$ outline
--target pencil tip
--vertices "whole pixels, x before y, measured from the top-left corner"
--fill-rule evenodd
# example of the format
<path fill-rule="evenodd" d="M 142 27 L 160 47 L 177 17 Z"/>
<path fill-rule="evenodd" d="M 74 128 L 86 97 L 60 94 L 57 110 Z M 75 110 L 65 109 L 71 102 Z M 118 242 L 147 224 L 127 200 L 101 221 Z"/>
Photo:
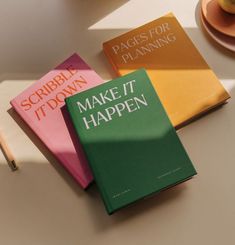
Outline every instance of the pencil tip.
<path fill-rule="evenodd" d="M 14 160 L 10 161 L 9 160 L 9 165 L 12 171 L 16 171 L 18 168 Z"/>

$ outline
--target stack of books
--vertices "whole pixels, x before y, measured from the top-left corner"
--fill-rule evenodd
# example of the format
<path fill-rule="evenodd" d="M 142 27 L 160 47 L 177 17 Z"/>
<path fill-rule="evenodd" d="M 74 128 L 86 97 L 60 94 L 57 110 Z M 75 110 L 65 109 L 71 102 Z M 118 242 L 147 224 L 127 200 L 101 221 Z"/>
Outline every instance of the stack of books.
<path fill-rule="evenodd" d="M 99 189 L 107 211 L 110 214 L 141 199 L 185 181 L 196 175 L 196 171 L 175 130 L 214 108 L 225 103 L 230 97 L 186 34 L 172 13 L 151 22 L 104 43 L 103 48 L 106 55 L 119 77 L 107 83 L 76 54 L 73 55 L 28 88 L 10 102 L 13 107 L 60 162 L 81 185 L 85 190 L 94 179 Z"/>

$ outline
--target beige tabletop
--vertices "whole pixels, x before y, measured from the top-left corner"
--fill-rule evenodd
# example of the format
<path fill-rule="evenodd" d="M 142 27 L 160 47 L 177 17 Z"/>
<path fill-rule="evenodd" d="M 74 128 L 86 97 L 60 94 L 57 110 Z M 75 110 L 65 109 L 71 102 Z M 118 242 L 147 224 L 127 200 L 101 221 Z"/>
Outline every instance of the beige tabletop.
<path fill-rule="evenodd" d="M 235 244 L 235 99 L 235 55 L 214 43 L 201 29 L 199 18 L 199 5 L 197 0 L 163 0 L 130 0 L 67 0 L 17 1 L 5 0 L 0 3 L 0 126 L 20 168 L 18 172 L 11 172 L 1 152 L 0 153 L 0 245 L 88 245 L 92 244 L 133 245 L 187 245 L 209 244 L 218 245 L 224 244 L 229 245 Z M 111 216 L 107 215 L 95 185 L 84 192 L 62 167 L 57 163 L 33 134 L 10 108 L 9 100 L 74 52 L 78 52 L 106 81 L 115 76 L 102 51 L 102 42 L 130 29 L 154 19 L 170 11 L 174 13 L 204 57 L 232 96 L 228 104 L 178 131 L 180 137 L 198 172 L 197 177 L 185 183 L 146 200 L 142 201 Z"/>

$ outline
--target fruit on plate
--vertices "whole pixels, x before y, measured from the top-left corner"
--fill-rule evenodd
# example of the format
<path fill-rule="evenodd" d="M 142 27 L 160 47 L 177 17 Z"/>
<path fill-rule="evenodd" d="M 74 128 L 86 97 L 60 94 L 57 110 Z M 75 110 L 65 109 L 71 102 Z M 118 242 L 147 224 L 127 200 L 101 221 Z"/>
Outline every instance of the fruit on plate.
<path fill-rule="evenodd" d="M 222 9 L 231 14 L 235 14 L 235 0 L 218 0 L 218 2 Z"/>

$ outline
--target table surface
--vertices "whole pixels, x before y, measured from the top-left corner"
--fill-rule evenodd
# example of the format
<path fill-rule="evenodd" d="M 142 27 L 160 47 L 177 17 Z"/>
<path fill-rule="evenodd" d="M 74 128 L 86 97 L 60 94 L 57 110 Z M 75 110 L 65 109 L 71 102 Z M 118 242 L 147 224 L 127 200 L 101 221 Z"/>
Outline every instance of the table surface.
<path fill-rule="evenodd" d="M 11 172 L 1 152 L 0 154 L 0 244 L 9 245 L 40 245 L 109 244 L 116 245 L 123 244 L 146 245 L 159 244 L 164 245 L 235 244 L 235 197 L 234 193 L 235 183 L 235 152 L 234 148 L 235 136 L 235 99 L 235 71 L 234 63 L 235 55 L 214 43 L 202 30 L 199 19 L 200 5 L 197 0 L 163 0 L 134 1 L 122 0 L 92 0 L 71 0 L 13 1 L 0 1 L 0 126 L 20 168 L 18 172 Z M 206 60 L 232 96 L 228 104 L 178 131 L 178 134 L 198 172 L 198 176 L 194 179 L 121 211 L 111 216 L 107 215 L 95 184 L 86 193 L 51 156 L 44 147 L 10 108 L 9 101 L 28 86 L 71 54 L 77 52 L 106 80 L 113 78 L 114 74 L 102 51 L 102 42 L 156 18 L 170 11 L 174 13 Z"/>

